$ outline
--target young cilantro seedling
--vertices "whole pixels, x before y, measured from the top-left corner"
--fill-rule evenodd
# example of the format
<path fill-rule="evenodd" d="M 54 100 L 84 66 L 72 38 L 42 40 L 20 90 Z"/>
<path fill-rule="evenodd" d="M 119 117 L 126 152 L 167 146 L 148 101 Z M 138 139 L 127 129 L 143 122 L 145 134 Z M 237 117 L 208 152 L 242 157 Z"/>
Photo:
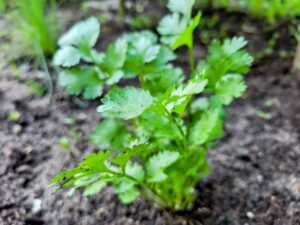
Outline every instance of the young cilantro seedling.
<path fill-rule="evenodd" d="M 76 167 L 60 173 L 49 183 L 59 188 L 73 186 L 69 192 L 70 196 L 76 189 L 85 188 L 84 195 L 97 194 L 105 185 L 112 185 L 121 202 L 129 204 L 141 196 L 160 207 L 175 210 L 184 210 L 191 206 L 197 195 L 195 187 L 200 178 L 209 172 L 209 166 L 205 156 L 209 147 L 222 136 L 225 113 L 224 107 L 243 94 L 246 89 L 244 74 L 248 72 L 252 57 L 243 49 L 246 44 L 245 38 L 237 37 L 220 42 L 215 40 L 209 47 L 207 57 L 194 65 L 193 45 L 193 34 L 201 19 L 201 13 L 192 18 L 193 0 L 178 1 L 170 0 L 168 6 L 172 13 L 162 19 L 158 28 L 160 39 L 152 31 L 143 31 L 126 34 L 110 44 L 105 52 L 98 52 L 93 48 L 100 32 L 99 22 L 93 17 L 77 24 L 58 41 L 61 48 L 54 57 L 54 63 L 63 68 L 59 76 L 59 82 L 71 94 L 82 95 L 87 98 L 95 98 L 102 95 L 104 87 L 110 91 L 101 99 L 102 104 L 97 109 L 103 118 L 91 138 L 103 150 L 89 155 Z M 186 45 L 190 53 L 190 70 L 189 79 L 184 83 L 184 71 L 171 63 L 176 57 L 174 50 Z M 139 79 L 139 87 L 119 85 L 119 82 L 126 79 Z"/>

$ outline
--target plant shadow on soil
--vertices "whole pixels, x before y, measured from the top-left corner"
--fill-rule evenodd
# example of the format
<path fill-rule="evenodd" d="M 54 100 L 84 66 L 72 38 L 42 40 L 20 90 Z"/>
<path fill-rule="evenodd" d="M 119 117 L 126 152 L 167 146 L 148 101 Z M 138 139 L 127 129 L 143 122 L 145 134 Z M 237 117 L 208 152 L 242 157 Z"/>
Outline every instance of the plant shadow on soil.
<path fill-rule="evenodd" d="M 184 213 L 172 214 L 157 210 L 142 199 L 127 207 L 120 204 L 110 188 L 105 189 L 101 194 L 87 199 L 76 193 L 72 198 L 68 198 L 65 191 L 60 191 L 51 196 L 48 182 L 55 174 L 80 162 L 83 156 L 96 149 L 88 143 L 88 135 L 99 117 L 95 109 L 98 102 L 90 103 L 86 109 L 79 109 L 73 102 L 66 99 L 60 94 L 54 95 L 54 102 L 50 107 L 41 99 L 32 96 L 22 80 L 12 75 L 9 69 L 2 69 L 0 79 L 0 184 L 0 224 L 9 225 L 13 224 L 40 225 L 45 224 L 58 225 L 83 224 L 81 225 L 108 224 L 130 225 L 135 224 L 171 224 L 198 224 L 231 225 L 253 224 L 262 225 L 293 225 L 300 224 L 300 136 L 300 81 L 287 71 L 291 69 L 292 57 L 280 58 L 275 53 L 256 62 L 247 78 L 248 90 L 244 97 L 228 108 L 225 137 L 209 150 L 209 160 L 212 167 L 212 173 L 198 183 L 199 197 L 193 210 Z M 70 135 L 70 130 L 77 134 L 79 140 L 71 139 L 72 152 L 59 149 L 59 138 Z M 253 35 L 246 35 L 250 43 L 249 48 L 259 42 L 265 43 L 264 36 L 260 36 L 259 32 Z M 284 40 L 279 40 L 279 44 L 285 41 L 284 48 L 292 52 L 295 46 L 291 37 L 286 37 L 283 31 Z M 21 116 L 16 122 L 6 122 L 7 115 L 13 111 L 21 111 Z M 33 214 L 32 207 L 37 200 L 42 200 L 41 208 Z M 65 119 L 73 115 L 76 123 L 75 127 L 65 123 Z M 267 120 L 258 115 L 262 110 L 271 117 Z"/>

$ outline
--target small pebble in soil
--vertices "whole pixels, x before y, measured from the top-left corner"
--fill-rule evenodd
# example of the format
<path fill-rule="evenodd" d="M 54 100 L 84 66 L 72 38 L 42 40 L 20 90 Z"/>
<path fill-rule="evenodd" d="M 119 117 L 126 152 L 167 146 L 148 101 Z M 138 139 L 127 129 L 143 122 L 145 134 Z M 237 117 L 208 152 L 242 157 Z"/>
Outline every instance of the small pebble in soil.
<path fill-rule="evenodd" d="M 11 156 L 13 151 L 12 150 L 11 148 L 5 147 L 2 149 L 2 153 L 3 153 L 6 158 L 7 156 L 7 158 Z"/>
<path fill-rule="evenodd" d="M 196 215 L 203 218 L 207 218 L 207 217 L 211 216 L 211 210 L 205 207 L 197 209 L 195 213 L 196 213 Z"/>
<path fill-rule="evenodd" d="M 15 124 L 12 128 L 12 130 L 13 134 L 17 134 L 16 135 L 20 133 L 22 130 L 22 126 L 18 124 Z"/>
<path fill-rule="evenodd" d="M 18 167 L 16 171 L 18 172 L 16 173 L 22 173 L 31 172 L 32 168 L 28 165 L 22 165 Z"/>
<path fill-rule="evenodd" d="M 36 213 L 40 211 L 42 207 L 42 200 L 38 199 L 34 199 L 32 205 L 32 213 Z"/>
<path fill-rule="evenodd" d="M 76 118 L 77 122 L 83 122 L 87 119 L 87 115 L 84 113 L 79 113 Z"/>
<path fill-rule="evenodd" d="M 253 219 L 255 216 L 253 212 L 249 211 L 246 213 L 246 214 L 249 219 Z"/>
<path fill-rule="evenodd" d="M 264 179 L 262 175 L 257 175 L 256 179 L 258 183 L 262 183 Z"/>
<path fill-rule="evenodd" d="M 33 146 L 29 145 L 25 147 L 24 150 L 24 151 L 26 154 L 30 154 L 33 150 Z"/>

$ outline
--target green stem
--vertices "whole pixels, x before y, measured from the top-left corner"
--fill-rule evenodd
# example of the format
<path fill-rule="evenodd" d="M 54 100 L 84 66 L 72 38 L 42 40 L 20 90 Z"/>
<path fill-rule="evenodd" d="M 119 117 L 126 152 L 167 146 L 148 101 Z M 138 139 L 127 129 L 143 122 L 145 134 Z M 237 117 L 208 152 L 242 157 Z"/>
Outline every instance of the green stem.
<path fill-rule="evenodd" d="M 125 11 L 127 11 L 126 8 L 125 4 L 125 0 L 119 0 L 119 14 L 120 18 L 122 18 L 123 19 L 126 15 L 127 12 Z"/>
<path fill-rule="evenodd" d="M 194 76 L 195 66 L 194 57 L 193 42 L 192 43 L 191 47 L 189 47 L 189 56 L 190 70 L 191 78 L 195 77 Z"/>
<path fill-rule="evenodd" d="M 190 71 L 190 78 L 194 78 L 195 70 L 194 54 L 193 47 L 193 39 L 189 48 L 189 55 Z M 187 106 L 187 136 L 188 138 L 190 133 L 191 117 L 191 105 L 193 98 L 192 96 Z"/>
<path fill-rule="evenodd" d="M 145 89 L 145 79 L 143 75 L 141 74 L 139 77 L 140 84 L 143 89 Z"/>
<path fill-rule="evenodd" d="M 49 103 L 50 105 L 52 101 L 53 89 L 53 83 L 52 78 L 49 71 L 47 63 L 45 57 L 44 53 L 42 49 L 38 47 L 39 49 L 40 54 L 39 54 L 41 58 L 41 66 L 44 71 L 46 75 L 46 77 L 48 81 L 48 93 Z"/>
<path fill-rule="evenodd" d="M 148 185 L 143 182 L 136 179 L 123 172 L 123 174 L 122 175 L 132 180 L 137 183 L 140 187 L 146 191 L 151 195 L 151 199 L 149 200 L 154 200 L 158 205 L 161 208 L 163 208 L 167 206 L 164 202 L 163 200 L 163 196 L 162 196 L 154 190 L 151 189 Z M 150 198 L 145 197 L 148 199 Z"/>
<path fill-rule="evenodd" d="M 187 151 L 188 149 L 188 145 L 187 138 L 182 128 L 178 122 L 171 114 L 166 108 L 165 111 L 166 116 L 169 120 L 175 124 L 179 131 L 182 137 L 183 145 L 184 150 Z"/>

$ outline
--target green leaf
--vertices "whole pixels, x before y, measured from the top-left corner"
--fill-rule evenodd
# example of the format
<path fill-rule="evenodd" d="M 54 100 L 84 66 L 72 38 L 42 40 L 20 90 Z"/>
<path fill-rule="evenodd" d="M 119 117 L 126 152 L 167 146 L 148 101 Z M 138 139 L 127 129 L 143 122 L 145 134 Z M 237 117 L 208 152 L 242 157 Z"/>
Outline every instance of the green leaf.
<path fill-rule="evenodd" d="M 160 22 L 157 31 L 162 35 L 161 39 L 162 43 L 169 45 L 170 45 L 176 40 L 177 36 L 178 35 L 184 31 L 187 25 L 187 21 L 184 19 L 182 19 L 178 13 L 173 13 L 175 14 L 168 15 L 164 17 L 163 18 Z"/>
<path fill-rule="evenodd" d="M 21 116 L 21 113 L 17 111 L 13 111 L 8 114 L 10 115 L 8 115 L 6 120 L 9 122 L 14 122 L 18 120 Z"/>
<path fill-rule="evenodd" d="M 160 182 L 167 179 L 167 174 L 164 173 L 164 170 L 179 159 L 180 155 L 178 152 L 170 151 L 162 151 L 155 155 L 150 158 L 146 164 L 146 169 L 148 177 L 149 178 L 147 178 L 149 182 Z"/>
<path fill-rule="evenodd" d="M 93 153 L 89 155 L 84 158 L 83 162 L 80 163 L 79 167 L 83 169 L 81 170 L 88 172 L 92 174 L 96 174 L 106 172 L 111 172 L 111 171 L 107 166 L 106 162 L 110 156 L 111 154 L 111 150 L 107 151 L 101 151 L 97 153 Z"/>
<path fill-rule="evenodd" d="M 50 186 L 54 185 L 61 181 L 65 179 L 67 179 L 77 174 L 80 174 L 81 172 L 81 168 L 74 168 L 67 170 L 60 173 L 52 179 L 49 183 Z"/>
<path fill-rule="evenodd" d="M 120 200 L 123 204 L 129 204 L 133 202 L 138 198 L 140 197 L 140 192 L 137 188 L 133 187 L 135 188 L 132 188 L 128 190 L 127 191 L 122 193 L 118 193 L 118 196 Z"/>
<path fill-rule="evenodd" d="M 241 96 L 245 91 L 247 87 L 244 81 L 242 76 L 238 74 L 228 74 L 221 78 L 221 79 L 216 85 L 216 93 L 220 98 L 222 100 L 223 104 L 227 105 L 231 103 L 233 99 L 233 98 L 237 98 Z"/>
<path fill-rule="evenodd" d="M 172 139 L 179 138 L 180 136 L 178 129 L 174 123 L 170 123 L 170 121 L 164 116 L 158 113 L 150 111 L 148 113 L 148 111 L 144 113 L 143 113 L 140 119 L 141 126 L 143 127 L 144 131 L 145 132 L 146 132 L 150 135 L 159 138 L 165 138 Z"/>
<path fill-rule="evenodd" d="M 175 68 L 171 65 L 166 65 L 156 71 L 146 74 L 145 77 L 147 80 L 145 87 L 155 96 L 161 95 L 162 94 L 170 87 L 176 85 L 176 86 L 180 84 L 184 79 L 183 71 L 179 68 Z"/>
<path fill-rule="evenodd" d="M 74 47 L 70 46 L 64 46 L 64 47 L 60 49 L 55 53 L 53 61 L 53 64 L 57 66 L 70 67 L 79 64 L 80 60 L 82 56 L 79 50 Z"/>
<path fill-rule="evenodd" d="M 140 195 L 140 194 L 139 190 L 135 187 L 135 183 L 134 181 L 130 179 L 125 177 L 120 177 L 122 178 L 117 179 L 113 182 L 114 184 L 115 192 L 117 193 L 119 198 L 123 204 L 128 204 L 136 200 Z"/>
<path fill-rule="evenodd" d="M 122 39 L 118 39 L 115 44 L 111 44 L 107 49 L 102 63 L 101 64 L 101 68 L 102 68 L 110 74 L 112 75 L 114 71 L 121 68 L 124 64 L 126 58 L 127 48 L 127 42 L 125 38 L 120 38 Z"/>
<path fill-rule="evenodd" d="M 53 185 L 61 182 L 63 183 L 59 185 L 59 188 L 63 187 L 67 187 L 81 180 L 81 182 L 84 178 L 88 179 L 92 176 L 90 175 L 95 175 L 103 173 L 110 173 L 111 171 L 107 166 L 107 160 L 110 155 L 111 155 L 111 151 L 102 151 L 98 153 L 93 153 L 85 157 L 83 161 L 79 164 L 79 166 L 62 172 L 50 181 L 49 185 Z"/>
<path fill-rule="evenodd" d="M 142 156 L 144 151 L 148 150 L 148 145 L 146 144 L 137 144 L 139 145 L 134 145 L 133 147 L 125 149 L 123 152 L 117 155 L 111 159 L 111 162 L 121 167 L 122 168 L 124 168 L 127 163 L 131 158 L 135 156 Z"/>
<path fill-rule="evenodd" d="M 113 72 L 110 77 L 106 80 L 106 84 L 110 86 L 114 85 L 112 84 L 117 84 L 124 76 L 124 72 L 121 70 L 117 70 Z"/>
<path fill-rule="evenodd" d="M 83 96 L 85 97 L 83 98 L 90 99 L 94 99 L 102 95 L 103 91 L 103 85 L 96 84 L 94 85 L 90 85 L 86 87 L 85 87 Z"/>
<path fill-rule="evenodd" d="M 157 36 L 154 32 L 147 30 L 139 32 L 133 32 L 125 35 L 125 39 L 126 38 L 128 42 L 132 44 L 137 42 L 140 39 L 145 39 L 147 40 L 146 42 L 150 41 L 149 42 L 151 45 L 157 43 Z M 144 41 L 146 40 L 142 40 Z"/>
<path fill-rule="evenodd" d="M 144 60 L 142 60 L 146 63 L 148 63 L 152 61 L 157 58 L 157 54 L 158 55 L 160 50 L 160 46 L 158 45 L 153 45 L 155 46 L 150 46 L 144 53 L 144 57 L 143 55 Z"/>
<path fill-rule="evenodd" d="M 66 33 L 60 38 L 58 42 L 60 46 L 72 45 L 77 47 L 84 46 L 92 47 L 95 45 L 100 33 L 100 24 L 98 20 L 94 17 L 91 17 L 87 19 L 76 24 Z"/>
<path fill-rule="evenodd" d="M 198 94 L 204 91 L 204 89 L 207 84 L 207 80 L 203 80 L 202 78 L 192 78 L 194 79 L 190 79 L 186 85 L 182 85 L 175 89 L 171 92 L 170 96 L 163 100 L 163 104 L 168 111 L 170 112 L 174 110 L 176 112 L 180 114 L 184 111 L 185 107 L 190 99 L 191 95 Z"/>
<path fill-rule="evenodd" d="M 225 53 L 225 54 L 230 55 L 236 52 L 241 49 L 247 45 L 247 42 L 244 37 L 234 37 L 231 39 L 227 39 L 225 40 L 223 45 L 223 49 Z"/>
<path fill-rule="evenodd" d="M 128 42 L 128 49 L 125 64 L 123 68 L 124 73 L 124 77 L 129 78 L 135 77 L 136 75 L 145 77 L 149 74 L 155 74 L 159 73 L 163 70 L 169 66 L 168 62 L 175 59 L 176 57 L 173 51 L 168 47 L 157 44 L 157 39 L 156 35 L 151 32 L 145 31 L 143 32 L 137 32 L 126 35 Z"/>
<path fill-rule="evenodd" d="M 193 46 L 193 33 L 197 26 L 199 25 L 201 17 L 201 12 L 199 12 L 192 21 L 190 21 L 189 25 L 177 36 L 172 44 L 173 49 L 176 49 L 182 46 L 187 46 L 188 48 L 192 48 Z"/>
<path fill-rule="evenodd" d="M 211 45 L 209 46 L 207 59 L 205 65 L 199 63 L 199 66 L 206 68 L 206 76 L 209 81 L 209 88 L 214 89 L 216 84 L 221 78 L 227 74 L 234 73 L 238 73 L 243 74 L 248 72 L 250 66 L 253 61 L 253 59 L 248 52 L 240 49 L 244 47 L 247 42 L 242 38 L 235 37 L 231 40 L 229 39 L 225 40 L 223 44 L 218 41 L 213 41 Z"/>
<path fill-rule="evenodd" d="M 209 98 L 203 97 L 201 97 L 194 101 L 193 102 L 191 106 L 191 113 L 194 114 L 199 112 L 208 110 L 210 105 L 208 99 Z"/>
<path fill-rule="evenodd" d="M 189 20 L 191 16 L 192 9 L 195 2 L 195 0 L 169 0 L 168 5 L 167 5 L 171 12 L 176 13 L 180 13 L 184 16 L 186 20 Z"/>
<path fill-rule="evenodd" d="M 120 121 L 111 119 L 107 120 L 105 120 L 97 125 L 97 126 L 94 130 L 91 135 L 91 139 L 93 143 L 97 144 L 101 149 L 105 149 L 110 147 L 114 150 L 121 150 L 121 148 L 123 148 L 125 143 L 129 141 L 130 135 L 127 130 L 126 126 Z"/>
<path fill-rule="evenodd" d="M 204 112 L 201 116 L 199 120 L 195 122 L 193 127 L 191 129 L 190 135 L 189 139 L 193 145 L 198 145 L 207 144 L 211 141 L 212 141 L 221 136 L 223 131 L 222 130 L 223 122 L 220 116 L 220 110 L 218 109 L 211 109 L 209 110 Z"/>
<path fill-rule="evenodd" d="M 136 162 L 131 162 L 129 161 L 126 165 L 125 169 L 125 173 L 129 176 L 139 181 L 143 181 L 145 173 L 145 172 L 142 166 Z"/>
<path fill-rule="evenodd" d="M 68 93 L 71 94 L 78 95 L 82 93 L 83 93 L 85 98 L 89 99 L 93 99 L 102 95 L 103 86 L 103 82 L 101 78 L 99 78 L 99 75 L 97 71 L 94 67 L 82 67 L 78 68 L 74 68 L 62 71 L 63 72 L 59 73 L 58 81 L 61 86 L 66 87 Z"/>
<path fill-rule="evenodd" d="M 207 84 L 207 80 L 205 78 L 205 80 L 197 78 L 192 78 L 194 79 L 190 79 L 186 85 L 182 85 L 180 86 L 171 93 L 171 97 L 174 96 L 178 96 L 182 97 L 184 96 L 188 96 L 201 93 L 204 89 Z"/>
<path fill-rule="evenodd" d="M 94 182 L 89 185 L 85 187 L 85 189 L 83 193 L 84 196 L 89 196 L 97 194 L 106 186 L 107 182 L 102 180 L 97 180 L 99 181 Z"/>
<path fill-rule="evenodd" d="M 128 52 L 131 57 L 131 59 L 135 59 L 137 62 L 148 63 L 152 61 L 156 58 L 159 53 L 160 49 L 160 46 L 156 44 L 157 40 L 156 36 L 153 33 L 149 32 L 134 32 L 136 33 L 129 34 L 126 36 L 129 43 L 129 45 Z"/>
<path fill-rule="evenodd" d="M 146 109 L 150 107 L 153 101 L 153 100 L 149 92 L 144 90 L 131 87 L 126 87 L 124 88 L 117 88 L 109 92 L 102 100 L 103 105 L 99 106 L 97 109 L 98 112 L 103 113 L 104 116 L 108 117 L 112 117 L 119 118 L 127 120 L 138 116 L 143 113 Z"/>

